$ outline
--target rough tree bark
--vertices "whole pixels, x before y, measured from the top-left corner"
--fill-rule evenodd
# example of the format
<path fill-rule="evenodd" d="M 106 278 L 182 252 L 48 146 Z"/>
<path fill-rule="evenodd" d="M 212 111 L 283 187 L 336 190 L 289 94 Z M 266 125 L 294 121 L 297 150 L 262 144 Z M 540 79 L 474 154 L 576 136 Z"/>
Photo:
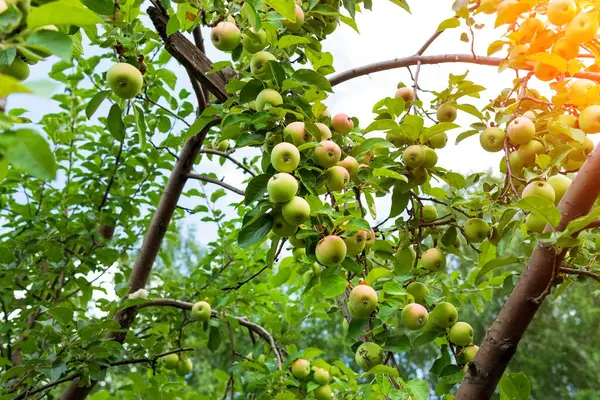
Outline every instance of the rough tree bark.
<path fill-rule="evenodd" d="M 547 295 L 564 257 L 564 252 L 556 251 L 553 246 L 538 243 L 530 258 L 526 268 L 510 296 L 490 328 L 474 360 L 469 363 L 467 372 L 456 395 L 456 400 L 481 400 L 488 399 L 492 396 L 501 377 L 516 351 L 518 343 Z M 598 144 L 577 174 L 558 206 L 563 216 L 556 230 L 563 231 L 569 222 L 588 213 L 600 194 L 600 146 Z"/>

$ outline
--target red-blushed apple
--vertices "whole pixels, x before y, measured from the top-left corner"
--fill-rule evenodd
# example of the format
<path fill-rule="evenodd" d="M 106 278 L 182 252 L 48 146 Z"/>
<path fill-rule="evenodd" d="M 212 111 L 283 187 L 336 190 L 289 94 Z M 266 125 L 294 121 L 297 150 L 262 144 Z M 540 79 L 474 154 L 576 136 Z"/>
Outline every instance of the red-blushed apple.
<path fill-rule="evenodd" d="M 326 171 L 326 185 L 329 190 L 336 191 L 341 191 L 346 187 L 350 180 L 350 176 L 348 172 L 345 168 L 338 166 L 333 166 Z"/>
<path fill-rule="evenodd" d="M 311 141 L 311 136 L 305 129 L 305 123 L 297 121 L 291 123 L 286 126 L 283 132 L 285 138 L 291 138 L 292 143 L 298 146 Z"/>
<path fill-rule="evenodd" d="M 479 243 L 486 239 L 490 232 L 490 227 L 488 223 L 484 220 L 480 218 L 469 218 L 465 223 L 463 227 L 464 232 L 465 236 L 469 242 L 475 243 Z"/>
<path fill-rule="evenodd" d="M 250 68 L 252 75 L 258 78 L 265 79 L 270 79 L 272 75 L 271 69 L 268 61 L 277 61 L 277 58 L 272 54 L 266 51 L 258 51 L 252 56 L 250 64 Z"/>
<path fill-rule="evenodd" d="M 250 28 L 248 32 L 241 35 L 241 42 L 243 47 L 246 52 L 250 54 L 254 54 L 264 49 L 267 45 L 267 35 L 264 29 L 260 29 L 255 32 L 254 28 Z"/>
<path fill-rule="evenodd" d="M 313 375 L 313 380 L 320 385 L 325 385 L 329 383 L 330 379 L 330 375 L 328 371 L 326 369 L 322 368 L 316 368 Z"/>
<path fill-rule="evenodd" d="M 553 202 L 555 201 L 555 193 L 553 187 L 545 181 L 535 181 L 528 184 L 525 188 L 522 193 L 522 199 L 531 196 L 535 196 L 539 197 L 544 198 Z"/>
<path fill-rule="evenodd" d="M 313 393 L 316 400 L 332 400 L 333 398 L 333 392 L 330 386 L 330 385 L 325 384 L 327 385 L 322 385 L 314 389 Z"/>
<path fill-rule="evenodd" d="M 592 105 L 585 108 L 581 113 L 578 120 L 580 129 L 585 133 L 592 134 L 600 132 L 600 105 Z"/>
<path fill-rule="evenodd" d="M 367 231 L 367 235 L 365 243 L 365 250 L 368 250 L 374 245 L 375 241 L 375 236 L 376 236 L 374 231 L 371 227 L 371 229 L 368 233 Z"/>
<path fill-rule="evenodd" d="M 444 254 L 440 249 L 436 248 L 430 248 L 424 252 L 421 259 L 423 267 L 428 270 L 434 272 L 438 272 L 446 266 L 446 258 Z"/>
<path fill-rule="evenodd" d="M 553 189 L 555 193 L 555 204 L 558 204 L 573 181 L 567 176 L 561 174 L 557 174 L 550 177 L 547 181 Z"/>
<path fill-rule="evenodd" d="M 281 210 L 283 218 L 290 224 L 295 225 L 299 225 L 306 221 L 310 216 L 310 206 L 307 201 L 303 197 L 295 196 L 292 200 L 284 204 L 283 205 Z"/>
<path fill-rule="evenodd" d="M 211 33 L 211 40 L 213 44 L 218 50 L 225 51 L 230 51 L 236 48 L 240 43 L 241 37 L 241 33 L 238 27 L 234 23 L 225 21 L 220 21 L 216 26 L 212 28 Z"/>
<path fill-rule="evenodd" d="M 504 145 L 505 137 L 505 131 L 497 127 L 489 127 L 480 133 L 480 143 L 483 149 L 489 152 L 497 152 L 503 149 Z"/>
<path fill-rule="evenodd" d="M 274 203 L 286 203 L 293 199 L 297 192 L 299 187 L 298 182 L 291 174 L 285 173 L 277 173 L 270 178 L 267 184 L 267 191 L 269 196 L 269 200 Z"/>
<path fill-rule="evenodd" d="M 347 248 L 347 255 L 353 257 L 358 255 L 362 253 L 364 249 L 367 235 L 367 231 L 358 231 L 349 237 L 344 237 L 343 239 L 346 244 Z"/>
<path fill-rule="evenodd" d="M 357 349 L 355 356 L 355 360 L 359 367 L 366 372 L 370 370 L 374 367 L 381 364 L 383 361 L 384 355 L 383 351 L 381 347 L 375 343 L 371 342 L 363 342 Z"/>
<path fill-rule="evenodd" d="M 403 309 L 401 313 L 401 320 L 403 324 L 407 329 L 412 330 L 418 330 L 422 328 L 426 325 L 428 318 L 428 313 L 425 307 L 417 303 L 408 303 Z"/>
<path fill-rule="evenodd" d="M 318 127 L 321 136 L 320 136 L 319 140 L 322 141 L 329 139 L 331 139 L 332 135 L 331 131 L 328 126 L 322 123 L 319 122 L 314 124 Z"/>
<path fill-rule="evenodd" d="M 337 167 L 338 166 L 345 168 L 348 172 L 351 178 L 351 179 L 355 180 L 358 178 L 358 174 L 359 166 L 358 162 L 354 157 L 350 156 L 346 156 L 345 158 L 337 163 Z"/>
<path fill-rule="evenodd" d="M 574 0 L 551 0 L 547 7 L 546 12 L 547 17 L 550 23 L 559 26 L 569 23 L 577 14 L 577 5 Z"/>
<path fill-rule="evenodd" d="M 437 118 L 439 122 L 454 122 L 457 116 L 457 110 L 455 106 L 448 103 L 446 103 L 439 106 L 436 113 Z"/>
<path fill-rule="evenodd" d="M 354 123 L 352 119 L 346 114 L 341 113 L 334 116 L 331 121 L 331 125 L 335 131 L 342 134 L 346 134 L 350 132 L 354 127 Z"/>
<path fill-rule="evenodd" d="M 465 322 L 456 322 L 450 329 L 448 336 L 451 342 L 458 346 L 466 346 L 472 343 L 474 336 L 474 332 L 472 326 Z"/>
<path fill-rule="evenodd" d="M 211 314 L 211 308 L 208 302 L 204 301 L 200 301 L 195 303 L 192 307 L 191 312 L 191 317 L 197 321 L 206 322 L 210 320 Z"/>
<path fill-rule="evenodd" d="M 436 149 L 440 149 L 445 147 L 447 143 L 448 139 L 446 132 L 441 132 L 431 136 L 428 141 L 428 144 L 431 148 Z"/>
<path fill-rule="evenodd" d="M 413 89 L 408 87 L 402 87 L 397 90 L 395 94 L 395 98 L 401 98 L 406 102 L 413 101 L 415 98 L 415 94 Z"/>
<path fill-rule="evenodd" d="M 356 318 L 364 319 L 368 318 L 378 305 L 378 299 L 376 291 L 371 286 L 364 284 L 360 284 L 355 286 L 350 293 L 348 300 L 348 310 L 353 317 Z"/>
<path fill-rule="evenodd" d="M 544 233 L 543 232 L 545 228 L 548 223 L 545 219 L 535 214 L 531 213 L 529 214 L 528 214 L 525 220 L 526 226 L 529 231 L 540 233 Z"/>
<path fill-rule="evenodd" d="M 289 224 L 283 217 L 280 212 L 274 216 L 272 228 L 272 232 L 276 234 L 277 236 L 282 237 L 289 237 L 295 235 L 298 228 L 297 225 Z"/>
<path fill-rule="evenodd" d="M 269 107 L 275 107 L 279 105 L 283 104 L 283 99 L 281 95 L 275 90 L 271 89 L 265 89 L 260 92 L 256 98 L 256 110 L 260 111 L 264 110 Z"/>
<path fill-rule="evenodd" d="M 529 119 L 525 117 L 518 117 L 509 124 L 507 132 L 510 142 L 516 145 L 522 145 L 527 143 L 533 139 L 535 135 L 536 131 L 535 124 Z"/>
<path fill-rule="evenodd" d="M 450 304 L 452 303 L 445 302 L 438 303 L 430 314 L 430 318 L 431 318 L 434 324 L 441 328 L 448 328 L 454 325 L 458 318 L 458 313 L 454 305 Z"/>
<path fill-rule="evenodd" d="M 425 163 L 426 159 L 426 155 L 424 150 L 422 146 L 418 145 L 411 145 L 404 150 L 402 155 L 402 159 L 405 165 L 410 168 L 414 168 L 421 167 Z"/>
<path fill-rule="evenodd" d="M 329 267 L 334 267 L 340 265 L 346 256 L 347 251 L 346 244 L 341 237 L 334 235 L 330 235 L 323 238 L 317 243 L 316 250 L 316 259 L 323 265 Z"/>
<path fill-rule="evenodd" d="M 406 288 L 406 292 L 412 295 L 414 299 L 415 303 L 423 305 L 425 304 L 425 297 L 429 294 L 429 290 L 426 285 L 420 282 L 411 282 Z"/>
<path fill-rule="evenodd" d="M 303 379 L 307 378 L 310 374 L 311 370 L 310 367 L 310 363 L 308 360 L 302 359 L 297 359 L 292 363 L 291 367 L 291 371 L 293 376 L 299 379 Z"/>
<path fill-rule="evenodd" d="M 288 31 L 291 32 L 295 32 L 299 31 L 303 24 L 304 24 L 305 16 L 304 12 L 300 6 L 296 4 L 295 7 L 295 12 L 296 22 L 291 22 L 286 19 L 285 18 L 282 22 L 284 26 L 286 26 Z"/>
<path fill-rule="evenodd" d="M 519 157 L 522 161 L 525 166 L 531 166 L 535 165 L 537 155 L 545 153 L 545 148 L 543 144 L 539 141 L 534 139 L 525 144 L 519 146 L 517 150 Z"/>
<path fill-rule="evenodd" d="M 110 68 L 107 72 L 106 78 L 108 87 L 119 97 L 125 99 L 130 99 L 139 94 L 143 84 L 143 77 L 140 71 L 132 65 L 127 63 L 117 63 Z"/>
<path fill-rule="evenodd" d="M 300 160 L 300 153 L 297 147 L 290 143 L 283 142 L 276 145 L 273 149 L 271 153 L 271 163 L 276 171 L 289 173 L 293 171 L 298 167 Z"/>
<path fill-rule="evenodd" d="M 337 164 L 340 160 L 341 156 L 341 150 L 339 146 L 334 142 L 330 140 L 323 140 L 314 150 L 313 159 L 316 164 L 323 168 L 328 168 L 332 167 Z"/>

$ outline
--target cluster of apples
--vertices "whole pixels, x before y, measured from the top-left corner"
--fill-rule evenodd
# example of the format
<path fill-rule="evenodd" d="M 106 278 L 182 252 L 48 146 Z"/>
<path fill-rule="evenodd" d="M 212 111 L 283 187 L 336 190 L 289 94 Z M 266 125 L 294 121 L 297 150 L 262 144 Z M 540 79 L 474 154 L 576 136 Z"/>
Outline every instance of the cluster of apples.
<path fill-rule="evenodd" d="M 329 384 L 331 377 L 330 371 L 324 368 L 312 367 L 310 361 L 303 359 L 296 359 L 292 364 L 290 369 L 293 376 L 298 379 L 308 379 L 312 375 L 312 380 L 320 386 L 314 388 L 313 395 L 317 400 L 329 400 L 333 398 L 333 392 L 331 387 Z"/>

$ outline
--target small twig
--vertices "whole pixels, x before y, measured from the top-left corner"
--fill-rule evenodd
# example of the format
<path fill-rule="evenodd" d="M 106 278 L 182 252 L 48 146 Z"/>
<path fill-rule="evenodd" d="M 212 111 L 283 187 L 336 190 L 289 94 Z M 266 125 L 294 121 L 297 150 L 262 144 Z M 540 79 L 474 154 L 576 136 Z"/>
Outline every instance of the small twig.
<path fill-rule="evenodd" d="M 559 267 L 559 272 L 566 274 L 581 275 L 589 277 L 599 282 L 600 282 L 600 274 L 597 274 L 590 271 L 565 267 L 561 267 L 560 269 Z"/>
<path fill-rule="evenodd" d="M 245 192 L 226 183 L 217 179 L 209 177 L 205 175 L 201 175 L 190 173 L 189 172 L 188 177 L 189 178 L 194 179 L 218 185 L 233 192 L 242 196 L 245 196 Z"/>
<path fill-rule="evenodd" d="M 359 208 L 361 215 L 362 218 L 366 217 L 365 216 L 365 212 L 362 205 L 361 198 L 361 194 L 360 189 L 356 186 L 354 186 L 353 189 Z"/>
<path fill-rule="evenodd" d="M 223 291 L 237 290 L 247 283 L 249 282 L 258 276 L 269 267 L 266 264 L 264 267 L 244 281 L 241 281 L 232 286 L 227 287 L 220 289 Z"/>
<path fill-rule="evenodd" d="M 220 156 L 226 158 L 241 168 L 246 172 L 253 176 L 256 176 L 256 172 L 255 174 L 251 169 L 247 167 L 242 163 L 231 156 L 232 152 L 223 152 L 216 150 L 204 148 L 200 150 L 200 153 L 208 154 L 212 154 Z"/>
<path fill-rule="evenodd" d="M 149 102 L 154 105 L 160 108 L 169 114 L 173 117 L 179 120 L 185 124 L 188 128 L 191 126 L 185 119 L 179 116 L 170 110 L 151 99 L 149 97 L 146 90 L 143 97 L 139 96 L 140 97 L 145 101 Z"/>
<path fill-rule="evenodd" d="M 117 171 L 122 153 L 123 149 L 124 141 L 121 141 L 118 153 L 115 162 L 111 176 L 108 183 L 101 202 L 99 206 L 98 207 L 98 211 L 102 211 L 102 209 L 107 201 L 110 190 L 114 182 Z"/>

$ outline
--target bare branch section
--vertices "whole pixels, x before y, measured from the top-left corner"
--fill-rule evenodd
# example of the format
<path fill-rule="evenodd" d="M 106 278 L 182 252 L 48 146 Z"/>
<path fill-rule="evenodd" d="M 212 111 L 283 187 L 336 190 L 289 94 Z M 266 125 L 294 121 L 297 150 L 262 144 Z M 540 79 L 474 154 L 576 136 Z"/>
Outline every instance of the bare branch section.
<path fill-rule="evenodd" d="M 211 149 L 202 149 L 199 153 L 206 154 L 211 154 L 226 158 L 235 164 L 249 174 L 256 177 L 256 173 L 255 173 L 241 162 L 237 160 L 231 156 L 231 152 L 222 152 L 217 150 Z"/>
<path fill-rule="evenodd" d="M 456 396 L 456 400 L 481 400 L 491 398 L 498 383 L 508 364 L 515 353 L 519 342 L 543 301 L 537 301 L 547 290 L 555 275 L 555 265 L 561 265 L 564 253 L 545 243 L 538 243 L 531 256 L 526 269 L 521 276 L 512 293 L 490 328 L 474 360 L 468 364 L 468 369 Z M 587 159 L 559 204 L 558 207 L 563 215 L 556 231 L 563 231 L 569 222 L 588 213 L 600 194 L 600 187 L 597 183 L 600 179 L 600 146 L 597 146 Z M 573 270 L 579 272 L 584 270 Z"/>
<path fill-rule="evenodd" d="M 576 275 L 580 275 L 589 277 L 599 282 L 600 282 L 600 274 L 595 273 L 587 270 L 577 269 L 566 267 L 561 267 L 558 271 L 565 274 Z"/>
<path fill-rule="evenodd" d="M 199 180 L 201 181 L 218 185 L 233 192 L 242 196 L 246 196 L 244 191 L 230 185 L 220 180 L 209 177 L 205 175 L 201 175 L 190 173 L 189 175 L 188 173 L 188 178 Z"/>

